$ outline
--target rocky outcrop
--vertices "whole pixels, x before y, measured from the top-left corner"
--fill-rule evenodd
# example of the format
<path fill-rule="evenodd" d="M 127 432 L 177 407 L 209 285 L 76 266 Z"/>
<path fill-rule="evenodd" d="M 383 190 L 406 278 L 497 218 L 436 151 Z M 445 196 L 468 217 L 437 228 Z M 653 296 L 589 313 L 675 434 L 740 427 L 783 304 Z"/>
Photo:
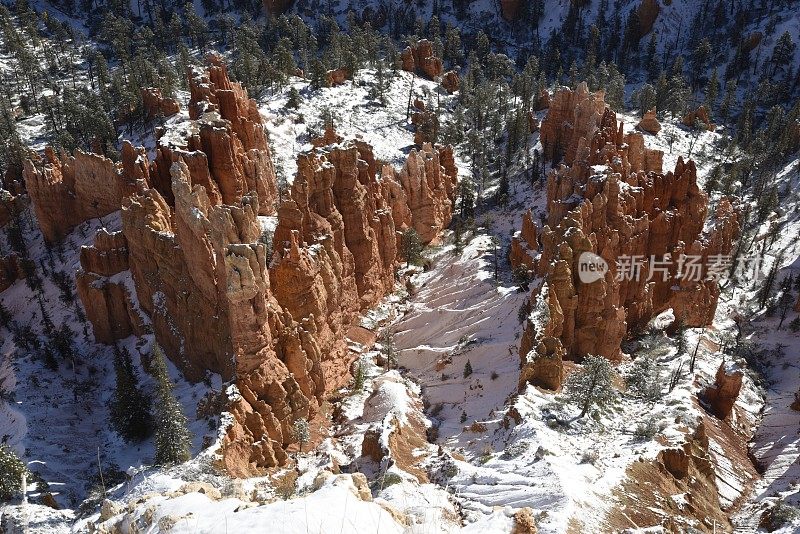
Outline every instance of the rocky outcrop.
<path fill-rule="evenodd" d="M 523 265 L 530 270 L 535 270 L 535 254 L 538 248 L 538 229 L 536 225 L 533 221 L 533 216 L 530 209 L 523 215 L 521 230 L 517 231 L 512 238 L 509 254 L 509 259 L 512 265 L 517 266 Z"/>
<path fill-rule="evenodd" d="M 42 158 L 26 161 L 23 174 L 28 192 L 44 237 L 51 242 L 62 239 L 74 227 L 87 219 L 101 217 L 119 209 L 124 194 L 132 187 L 131 177 L 124 172 L 123 165 L 100 155 L 76 151 L 74 156 L 63 154 L 59 157 L 52 148 L 47 147 Z"/>
<path fill-rule="evenodd" d="M 293 4 L 295 0 L 262 0 L 265 10 L 271 15 L 277 16 L 282 14 L 286 12 Z"/>
<path fill-rule="evenodd" d="M 151 119 L 158 116 L 167 117 L 179 113 L 180 109 L 179 103 L 173 98 L 164 97 L 160 89 L 151 87 L 141 89 L 141 96 L 146 118 Z"/>
<path fill-rule="evenodd" d="M 661 129 L 661 125 L 656 116 L 656 109 L 654 108 L 645 113 L 643 117 L 638 124 L 637 128 L 643 131 L 650 133 L 654 135 L 658 134 Z"/>
<path fill-rule="evenodd" d="M 579 139 L 591 140 L 599 127 L 606 107 L 603 92 L 589 93 L 586 83 L 580 83 L 576 91 L 564 89 L 557 92 L 550 103 L 548 113 L 541 124 L 540 139 L 544 149 L 544 156 L 551 161 L 558 162 L 563 159 L 567 165 L 571 164 L 575 156 Z"/>
<path fill-rule="evenodd" d="M 683 117 L 682 122 L 684 125 L 690 128 L 698 128 L 713 132 L 717 128 L 711 121 L 707 107 L 701 105 L 695 110 L 688 113 Z"/>
<path fill-rule="evenodd" d="M 637 9 L 637 13 L 639 21 L 639 36 L 641 37 L 646 35 L 651 32 L 661 10 L 658 0 L 643 0 Z"/>
<path fill-rule="evenodd" d="M 533 511 L 530 507 L 524 507 L 519 509 L 515 512 L 513 517 L 514 523 L 511 534 L 537 534 L 536 522 Z"/>
<path fill-rule="evenodd" d="M 720 365 L 715 376 L 715 380 L 714 384 L 705 389 L 702 396 L 709 406 L 712 413 L 721 419 L 729 418 L 742 386 L 743 374 L 740 370 L 727 373 L 724 360 Z"/>
<path fill-rule="evenodd" d="M 413 72 L 426 77 L 432 80 L 442 75 L 443 71 L 443 67 L 442 60 L 434 55 L 432 43 L 426 39 L 422 39 L 413 45 L 409 46 L 401 52 L 401 61 L 402 69 L 409 72 Z"/>
<path fill-rule="evenodd" d="M 129 276 L 114 276 L 127 271 L 129 267 L 127 241 L 122 232 L 110 233 L 103 228 L 96 232 L 94 245 L 81 247 L 80 258 L 81 267 L 76 274 L 76 283 L 78 294 L 85 309 L 87 317 L 92 324 L 95 339 L 99 342 L 109 344 L 134 334 L 141 335 L 147 331 L 132 294 L 132 289 L 128 283 Z"/>
<path fill-rule="evenodd" d="M 458 74 L 455 70 L 451 70 L 444 73 L 442 77 L 441 84 L 442 88 L 450 94 L 452 94 L 459 90 L 460 84 L 460 78 Z"/>
<path fill-rule="evenodd" d="M 15 194 L 14 192 L 4 189 L 0 189 L 0 229 L 4 227 L 9 221 L 24 210 L 27 206 L 29 202 L 29 196 L 19 193 Z"/>
<path fill-rule="evenodd" d="M 516 21 L 519 17 L 521 8 L 523 4 L 522 0 L 500 0 L 501 15 L 503 19 L 509 22 Z"/>
<path fill-rule="evenodd" d="M 22 260 L 15 252 L 5 256 L 0 256 L 0 293 L 11 286 L 14 282 L 25 278 L 25 271 L 22 264 Z"/>
<path fill-rule="evenodd" d="M 625 133 L 615 114 L 605 106 L 602 93 L 590 94 L 583 84 L 576 91 L 564 90 L 557 92 L 547 118 L 542 122 L 542 137 L 547 157 L 563 158 L 564 163 L 548 175 L 547 195 L 548 219 L 538 236 L 541 246 L 535 248 L 530 229 L 515 238 L 511 258 L 515 265 L 534 266 L 548 290 L 534 290 L 531 316 L 527 322 L 521 350 L 523 368 L 521 386 L 528 382 L 556 386 L 559 356 L 575 360 L 590 354 L 617 360 L 621 357 L 620 342 L 628 333 L 641 330 L 653 316 L 669 308 L 688 326 L 703 326 L 712 321 L 719 293 L 717 281 L 708 275 L 709 256 L 729 253 L 738 228 L 738 215 L 727 198 L 719 201 L 711 231 L 703 233 L 708 207 L 708 196 L 698 188 L 694 163 L 679 159 L 673 172 L 661 172 L 662 154 L 645 148 L 641 133 Z M 592 279 L 583 279 L 586 262 L 580 258 L 595 258 L 609 267 Z M 702 271 L 679 271 L 681 257 L 695 257 Z M 662 262 L 662 268 L 650 270 L 649 258 Z M 563 124 L 563 132 L 557 129 L 555 124 Z"/>
<path fill-rule="evenodd" d="M 350 77 L 348 70 L 344 68 L 335 69 L 327 71 L 326 76 L 326 85 L 329 87 L 333 87 L 341 85 Z"/>
<path fill-rule="evenodd" d="M 113 198 L 122 205 L 122 232 L 97 234 L 94 245 L 81 250 L 81 269 L 78 274 L 78 290 L 99 341 L 109 342 L 143 330 L 138 308 L 146 315 L 158 343 L 190 380 L 201 380 L 210 370 L 232 383 L 228 409 L 232 416 L 223 444 L 222 464 L 235 476 L 250 476 L 287 461 L 286 448 L 297 440 L 291 426 L 301 417 L 324 427 L 320 409 L 328 396 L 350 380 L 350 365 L 357 355 L 348 349 L 346 335 L 360 314 L 394 289 L 400 232 L 414 227 L 424 242 L 432 241 L 450 221 L 457 174 L 451 149 L 425 145 L 411 152 L 401 171 L 377 161 L 370 146 L 360 141 L 345 143 L 333 132 L 328 133 L 318 147 L 298 158 L 298 172 L 286 199 L 276 210 L 276 182 L 263 123 L 254 103 L 239 85 L 231 82 L 219 57 L 211 56 L 208 71 L 191 71 L 189 112 L 192 122 L 183 135 L 162 135 L 152 164 L 142 150 L 125 145 L 121 163 L 106 173 L 119 181 Z M 260 216 L 277 213 L 273 252 L 266 248 Z M 59 175 L 50 182 L 71 184 L 57 160 L 43 176 Z"/>

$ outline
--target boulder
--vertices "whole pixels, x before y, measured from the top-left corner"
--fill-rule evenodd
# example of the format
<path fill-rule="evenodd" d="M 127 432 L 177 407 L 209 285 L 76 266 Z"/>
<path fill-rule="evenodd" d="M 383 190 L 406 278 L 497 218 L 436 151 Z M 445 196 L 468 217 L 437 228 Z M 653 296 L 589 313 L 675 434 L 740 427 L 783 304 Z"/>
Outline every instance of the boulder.
<path fill-rule="evenodd" d="M 177 114 L 180 110 L 180 106 L 176 99 L 164 97 L 160 89 L 151 87 L 141 89 L 141 96 L 146 118 L 151 119 L 159 115 L 165 117 Z"/>

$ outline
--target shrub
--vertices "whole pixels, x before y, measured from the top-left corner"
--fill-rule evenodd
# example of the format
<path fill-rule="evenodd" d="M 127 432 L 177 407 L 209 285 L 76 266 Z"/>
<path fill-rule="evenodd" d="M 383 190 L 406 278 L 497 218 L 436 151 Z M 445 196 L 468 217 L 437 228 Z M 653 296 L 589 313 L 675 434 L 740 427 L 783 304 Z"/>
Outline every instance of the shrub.
<path fill-rule="evenodd" d="M 523 441 L 517 441 L 507 447 L 502 454 L 501 458 L 505 460 L 509 460 L 520 456 L 524 454 L 528 450 L 530 445 L 529 442 Z"/>
<path fill-rule="evenodd" d="M 648 441 L 654 438 L 658 431 L 657 424 L 653 418 L 650 418 L 645 421 L 638 424 L 634 431 L 634 436 L 637 440 L 644 441 Z"/>
<path fill-rule="evenodd" d="M 9 446 L 5 445 L 0 445 L 0 501 L 7 501 L 20 493 L 22 488 L 22 477 L 24 473 L 28 477 L 30 474 L 25 464 Z"/>

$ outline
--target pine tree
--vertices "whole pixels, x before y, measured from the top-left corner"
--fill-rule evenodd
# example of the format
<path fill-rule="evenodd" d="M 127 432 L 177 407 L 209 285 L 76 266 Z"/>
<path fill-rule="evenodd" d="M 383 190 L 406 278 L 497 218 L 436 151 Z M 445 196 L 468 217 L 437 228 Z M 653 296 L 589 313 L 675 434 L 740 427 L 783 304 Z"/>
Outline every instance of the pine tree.
<path fill-rule="evenodd" d="M 472 362 L 468 359 L 464 366 L 463 375 L 464 378 L 468 378 L 473 373 L 473 369 L 471 363 Z"/>
<path fill-rule="evenodd" d="M 286 108 L 291 109 L 297 109 L 300 104 L 300 95 L 297 89 L 293 85 L 289 90 L 286 106 Z"/>
<path fill-rule="evenodd" d="M 658 400 L 661 396 L 661 379 L 660 370 L 657 361 L 652 357 L 646 354 L 642 354 L 635 359 L 630 369 L 625 378 L 628 393 L 637 398 L 652 402 Z"/>
<path fill-rule="evenodd" d="M 13 498 L 21 492 L 22 486 L 22 475 L 29 476 L 29 472 L 25 464 L 10 447 L 4 444 L 0 444 L 0 501 L 7 501 Z"/>
<path fill-rule="evenodd" d="M 789 65 L 793 59 L 795 50 L 797 45 L 794 43 L 788 30 L 787 30 L 780 37 L 773 50 L 771 61 L 773 64 L 772 75 L 776 75 L 777 69 Z"/>
<path fill-rule="evenodd" d="M 366 373 L 363 362 L 360 359 L 357 364 L 353 378 L 352 392 L 355 393 L 362 391 L 366 380 Z"/>
<path fill-rule="evenodd" d="M 568 402 L 577 405 L 581 410 L 579 418 L 585 416 L 591 406 L 604 407 L 613 401 L 615 394 L 612 384 L 612 378 L 613 370 L 608 360 L 602 357 L 589 355 L 585 358 L 581 369 L 570 374 L 564 386 L 565 391 Z"/>
<path fill-rule="evenodd" d="M 304 418 L 300 418 L 294 421 L 293 426 L 292 426 L 294 437 L 298 441 L 300 453 L 303 449 L 303 445 L 309 442 L 310 438 L 310 430 L 308 421 Z"/>
<path fill-rule="evenodd" d="M 423 245 L 418 234 L 414 228 L 409 228 L 402 233 L 402 244 L 403 256 L 406 261 L 406 266 L 409 268 L 410 264 L 419 262 L 422 256 Z"/>
<path fill-rule="evenodd" d="M 780 297 L 778 301 L 778 308 L 780 312 L 780 321 L 778 327 L 779 331 L 780 330 L 785 320 L 788 313 L 792 308 L 795 302 L 794 298 L 790 291 L 784 290 Z"/>
<path fill-rule="evenodd" d="M 175 397 L 172 391 L 173 386 L 170 380 L 164 355 L 160 347 L 156 344 L 153 348 L 151 365 L 157 388 L 157 398 L 155 420 L 155 456 L 154 460 L 156 465 L 167 465 L 185 462 L 190 458 L 191 437 L 188 427 L 188 421 L 180 404 Z"/>
<path fill-rule="evenodd" d="M 716 66 L 713 70 L 705 89 L 705 104 L 709 112 L 710 118 L 713 114 L 713 111 L 716 105 L 716 101 L 718 97 L 720 89 L 720 82 L 719 82 L 717 69 Z"/>
<path fill-rule="evenodd" d="M 149 437 L 152 433 L 151 399 L 140 387 L 138 378 L 128 351 L 124 349 L 116 351 L 114 362 L 116 377 L 116 385 L 110 408 L 112 424 L 120 435 L 128 442 L 139 442 Z"/>

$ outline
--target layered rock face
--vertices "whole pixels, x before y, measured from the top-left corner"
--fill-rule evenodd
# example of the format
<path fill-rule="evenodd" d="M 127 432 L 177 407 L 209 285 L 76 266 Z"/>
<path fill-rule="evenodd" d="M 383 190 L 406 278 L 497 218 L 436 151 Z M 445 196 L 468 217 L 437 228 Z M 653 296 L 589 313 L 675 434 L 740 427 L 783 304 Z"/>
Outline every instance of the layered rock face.
<path fill-rule="evenodd" d="M 374 305 L 395 286 L 395 268 L 399 259 L 399 231 L 414 226 L 424 241 L 432 241 L 449 221 L 457 178 L 450 148 L 423 147 L 421 152 L 413 151 L 401 172 L 383 164 L 381 175 L 370 146 L 358 141 L 315 150 L 298 158 L 298 170 L 288 198 L 280 207 L 273 241 L 275 250 L 269 273 L 271 293 L 276 308 L 283 311 L 282 324 L 275 318 L 272 328 L 275 356 L 249 358 L 257 367 L 252 371 L 237 369 L 240 395 L 233 408 L 236 421 L 229 431 L 225 446 L 225 462 L 230 472 L 244 476 L 284 461 L 283 448 L 294 440 L 289 426 L 296 417 L 314 417 L 329 393 L 347 384 L 355 354 L 349 353 L 345 343 L 345 334 L 360 312 Z"/>
<path fill-rule="evenodd" d="M 134 186 L 121 163 L 115 163 L 109 159 L 99 155 L 77 151 L 74 156 L 64 155 L 58 156 L 53 149 L 47 147 L 43 158 L 25 161 L 23 174 L 28 192 L 44 237 L 49 241 L 56 241 L 61 239 L 77 225 L 88 219 L 103 216 L 119 209 L 124 193 Z"/>
<path fill-rule="evenodd" d="M 414 46 L 409 46 L 401 52 L 402 69 L 409 72 L 415 72 L 432 80 L 442 75 L 443 71 L 443 67 L 442 60 L 434 55 L 432 43 L 426 39 L 418 41 Z"/>
<path fill-rule="evenodd" d="M 81 268 L 76 275 L 77 290 L 93 328 L 95 339 L 100 342 L 109 344 L 133 334 L 140 335 L 145 334 L 145 326 L 125 279 L 115 278 L 116 275 L 129 269 L 127 240 L 121 232 L 108 233 L 104 228 L 96 232 L 94 244 L 90 247 L 85 246 L 81 248 L 80 258 Z"/>
<path fill-rule="evenodd" d="M 722 199 L 717 207 L 711 232 L 702 233 L 708 209 L 708 197 L 697 187 L 695 163 L 679 160 L 673 172 L 661 171 L 661 152 L 645 149 L 641 133 L 625 133 L 615 114 L 605 106 L 602 93 L 590 94 L 583 84 L 575 92 L 565 89 L 555 95 L 550 113 L 541 126 L 545 155 L 563 154 L 564 163 L 549 174 L 547 187 L 548 217 L 546 226 L 538 232 L 528 216 L 522 232 L 515 235 L 511 258 L 514 265 L 526 265 L 543 278 L 543 285 L 532 296 L 533 311 L 520 347 L 522 362 L 521 388 L 529 381 L 550 388 L 559 385 L 557 369 L 560 358 L 578 359 L 590 354 L 616 360 L 621 356 L 620 343 L 628 332 L 640 331 L 654 315 L 672 307 L 676 317 L 689 327 L 711 323 L 719 294 L 718 281 L 710 277 L 707 269 L 716 255 L 728 254 L 739 228 L 737 214 L 728 199 Z M 580 280 L 587 271 L 587 259 L 596 264 L 603 261 L 609 267 L 592 279 Z M 680 258 L 693 256 L 701 267 L 697 277 Z M 554 124 L 563 124 L 563 131 L 556 131 Z"/>
<path fill-rule="evenodd" d="M 394 288 L 402 230 L 415 228 L 424 242 L 432 242 L 451 219 L 457 173 L 451 149 L 425 145 L 411 153 L 400 171 L 375 160 L 372 149 L 362 142 L 345 143 L 331 131 L 316 149 L 299 157 L 297 175 L 286 200 L 277 206 L 277 186 L 264 126 L 255 103 L 239 85 L 231 82 L 219 57 L 211 56 L 208 70 L 190 72 L 190 123 L 181 136 L 168 132 L 160 138 L 154 161 L 149 162 L 145 151 L 125 144 L 120 165 L 92 155 L 57 158 L 49 151 L 47 164 L 29 164 L 27 170 L 43 232 L 56 239 L 87 215 L 122 209 L 122 232 L 98 232 L 93 246 L 82 249 L 77 287 L 98 341 L 109 343 L 150 328 L 165 352 L 191 380 L 201 380 L 210 370 L 233 382 L 229 410 L 233 416 L 223 443 L 223 463 L 234 476 L 249 476 L 286 461 L 285 448 L 296 440 L 291 429 L 296 418 L 315 419 L 329 393 L 347 384 L 354 355 L 349 352 L 344 336 L 357 317 Z M 277 215 L 273 251 L 267 250 L 263 216 Z M 83 158 L 98 166 L 92 180 L 73 171 Z M 88 191 L 84 180 L 106 194 Z M 87 200 L 96 204 L 91 210 L 82 205 Z M 67 202 L 72 215 L 57 203 Z"/>

